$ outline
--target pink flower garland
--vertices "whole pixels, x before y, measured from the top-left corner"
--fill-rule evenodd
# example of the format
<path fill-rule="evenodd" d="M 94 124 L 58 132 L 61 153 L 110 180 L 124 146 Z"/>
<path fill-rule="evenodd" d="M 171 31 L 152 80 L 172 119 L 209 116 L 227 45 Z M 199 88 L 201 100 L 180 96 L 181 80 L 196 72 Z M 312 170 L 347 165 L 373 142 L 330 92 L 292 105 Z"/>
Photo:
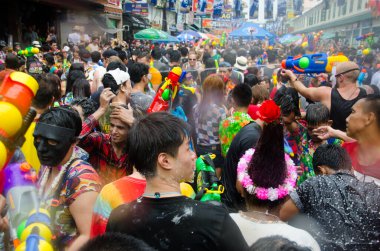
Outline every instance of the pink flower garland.
<path fill-rule="evenodd" d="M 247 191 L 250 194 L 255 195 L 258 199 L 263 200 L 267 200 L 274 201 L 286 197 L 295 188 L 297 179 L 297 172 L 293 162 L 289 156 L 285 153 L 285 159 L 287 166 L 287 176 L 284 182 L 284 184 L 280 185 L 276 188 L 267 188 L 259 187 L 255 186 L 253 181 L 250 177 L 248 173 L 248 166 L 250 162 L 255 151 L 252 147 L 246 151 L 244 155 L 240 158 L 237 169 L 238 179 L 242 185 Z"/>

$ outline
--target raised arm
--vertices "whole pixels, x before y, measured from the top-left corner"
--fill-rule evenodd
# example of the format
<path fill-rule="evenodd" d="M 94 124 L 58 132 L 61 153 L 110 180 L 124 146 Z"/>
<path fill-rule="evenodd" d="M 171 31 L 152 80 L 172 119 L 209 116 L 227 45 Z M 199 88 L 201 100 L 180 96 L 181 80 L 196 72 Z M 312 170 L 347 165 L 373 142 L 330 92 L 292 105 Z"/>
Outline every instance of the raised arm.
<path fill-rule="evenodd" d="M 321 102 L 325 105 L 330 109 L 331 105 L 331 88 L 329 87 L 307 88 L 301 81 L 299 81 L 295 74 L 291 71 L 282 69 L 281 75 L 289 77 L 290 81 L 289 81 L 291 86 L 297 90 L 302 96 L 316 102 Z"/>

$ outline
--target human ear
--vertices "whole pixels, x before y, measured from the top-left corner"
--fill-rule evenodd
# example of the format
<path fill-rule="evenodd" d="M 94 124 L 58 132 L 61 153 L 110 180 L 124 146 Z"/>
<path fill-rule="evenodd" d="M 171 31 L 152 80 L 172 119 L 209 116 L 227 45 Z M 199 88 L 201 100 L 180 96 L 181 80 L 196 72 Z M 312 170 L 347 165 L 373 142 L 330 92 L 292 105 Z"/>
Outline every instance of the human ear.
<path fill-rule="evenodd" d="M 375 121 L 376 123 L 376 115 L 372 112 L 370 112 L 367 116 L 366 123 L 364 124 L 368 125 Z"/>
<path fill-rule="evenodd" d="M 170 156 L 166 153 L 160 153 L 158 156 L 157 163 L 160 167 L 166 170 L 170 170 L 172 169 L 171 160 Z"/>

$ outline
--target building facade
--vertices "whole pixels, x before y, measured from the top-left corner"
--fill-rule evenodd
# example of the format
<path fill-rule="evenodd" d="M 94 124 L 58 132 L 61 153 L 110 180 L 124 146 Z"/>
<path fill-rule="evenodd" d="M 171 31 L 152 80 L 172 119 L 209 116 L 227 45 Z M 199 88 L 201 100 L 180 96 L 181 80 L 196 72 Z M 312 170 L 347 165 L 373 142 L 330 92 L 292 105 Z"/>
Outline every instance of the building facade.
<path fill-rule="evenodd" d="M 373 31 L 375 34 L 379 34 L 380 30 L 380 19 L 372 17 L 370 8 L 368 6 L 368 0 L 348 0 L 344 1 L 332 0 L 328 1 L 323 1 L 314 7 L 303 13 L 303 15 L 287 21 L 286 27 L 288 33 L 303 33 L 316 32 L 323 30 L 325 34 L 333 34 L 332 36 L 344 39 L 351 45 L 355 45 L 358 43 L 355 39 L 356 37 Z"/>

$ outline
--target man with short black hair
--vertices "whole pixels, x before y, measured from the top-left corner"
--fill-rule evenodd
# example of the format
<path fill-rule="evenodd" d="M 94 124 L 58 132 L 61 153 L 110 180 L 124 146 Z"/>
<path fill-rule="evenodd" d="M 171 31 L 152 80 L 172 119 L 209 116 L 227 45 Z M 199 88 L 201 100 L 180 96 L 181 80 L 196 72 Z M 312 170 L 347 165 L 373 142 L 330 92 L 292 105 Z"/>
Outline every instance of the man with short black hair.
<path fill-rule="evenodd" d="M 380 230 L 380 219 L 379 215 L 380 207 L 380 187 L 373 183 L 367 183 L 359 181 L 353 174 L 351 170 L 351 160 L 346 150 L 339 146 L 330 144 L 321 146 L 315 151 L 313 161 L 314 169 L 318 175 L 305 181 L 294 191 L 290 195 L 290 199 L 285 202 L 280 211 L 280 219 L 287 221 L 297 214 L 302 213 L 306 215 L 299 223 L 298 227 L 307 230 L 316 239 L 322 250 L 380 250 L 379 236 Z"/>
<path fill-rule="evenodd" d="M 220 122 L 219 135 L 221 143 L 222 154 L 224 157 L 226 156 L 231 143 L 236 134 L 240 131 L 240 129 L 252 121 L 252 119 L 247 113 L 249 105 L 252 99 L 252 92 L 251 88 L 247 85 L 243 84 L 239 84 L 234 87 L 231 93 L 232 99 L 233 114 L 231 116 Z"/>
<path fill-rule="evenodd" d="M 180 119 L 166 112 L 158 112 L 150 114 L 136 123 L 129 132 L 127 143 L 128 154 L 130 163 L 142 174 L 146 177 L 147 184 L 144 195 L 136 201 L 122 205 L 113 210 L 109 219 L 106 232 L 118 232 L 131 235 L 144 241 L 151 246 L 160 250 L 247 250 L 247 245 L 239 229 L 224 208 L 206 203 L 196 201 L 180 194 L 180 182 L 193 180 L 194 174 L 196 155 L 190 148 L 189 141 L 189 132 L 187 124 Z"/>
<path fill-rule="evenodd" d="M 145 64 L 141 63 L 134 63 L 129 71 L 131 77 L 131 81 L 134 83 L 130 99 L 131 106 L 135 109 L 137 109 L 141 111 L 146 112 L 153 100 L 154 94 L 153 92 L 147 92 L 148 85 L 151 79 L 151 75 L 149 72 L 149 66 Z"/>

